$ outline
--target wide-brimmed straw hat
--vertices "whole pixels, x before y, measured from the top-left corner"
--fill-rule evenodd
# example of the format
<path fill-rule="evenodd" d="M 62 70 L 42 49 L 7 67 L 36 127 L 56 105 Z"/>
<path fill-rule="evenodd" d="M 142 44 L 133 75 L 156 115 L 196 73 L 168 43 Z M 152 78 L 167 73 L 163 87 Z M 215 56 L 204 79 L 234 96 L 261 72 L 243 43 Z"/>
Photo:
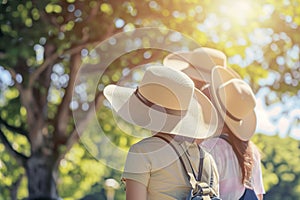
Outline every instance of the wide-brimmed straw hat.
<path fill-rule="evenodd" d="M 255 97 L 252 90 L 248 84 L 240 78 L 240 77 L 236 72 L 229 68 L 225 68 L 221 66 L 215 66 L 212 71 L 212 86 L 211 93 L 216 106 L 225 122 L 232 132 L 240 139 L 244 141 L 248 141 L 253 135 L 255 131 L 257 122 L 257 118 L 254 109 L 256 105 Z"/>
<path fill-rule="evenodd" d="M 168 55 L 164 58 L 163 63 L 164 65 L 172 67 L 185 73 L 190 77 L 194 79 L 206 82 L 210 82 L 211 78 L 211 72 L 212 68 L 218 65 L 222 66 L 226 66 L 226 56 L 223 52 L 216 49 L 205 47 L 197 48 L 192 51 L 180 52 L 175 52 Z"/>
<path fill-rule="evenodd" d="M 194 87 L 193 81 L 185 74 L 177 70 L 164 66 L 149 66 L 146 70 L 142 80 L 136 89 L 114 85 L 109 85 L 104 88 L 104 95 L 110 103 L 112 108 L 121 118 L 130 123 L 157 132 L 162 132 L 194 138 L 205 138 L 209 137 L 216 131 L 218 122 L 217 111 L 207 97 Z"/>

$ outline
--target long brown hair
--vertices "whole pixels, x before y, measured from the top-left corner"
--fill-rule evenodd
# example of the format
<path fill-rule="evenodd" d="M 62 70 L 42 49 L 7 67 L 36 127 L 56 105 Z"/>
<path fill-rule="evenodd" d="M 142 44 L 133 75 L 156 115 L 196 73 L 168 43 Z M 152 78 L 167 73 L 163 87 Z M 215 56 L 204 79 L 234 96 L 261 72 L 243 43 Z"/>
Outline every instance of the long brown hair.
<path fill-rule="evenodd" d="M 252 170 L 254 164 L 253 151 L 253 147 L 250 141 L 243 141 L 236 137 L 228 127 L 225 123 L 224 126 L 223 131 L 225 127 L 227 131 L 225 132 L 229 132 L 229 137 L 228 137 L 234 152 L 238 160 L 239 165 L 242 171 L 242 183 L 246 184 L 246 181 L 250 181 Z"/>

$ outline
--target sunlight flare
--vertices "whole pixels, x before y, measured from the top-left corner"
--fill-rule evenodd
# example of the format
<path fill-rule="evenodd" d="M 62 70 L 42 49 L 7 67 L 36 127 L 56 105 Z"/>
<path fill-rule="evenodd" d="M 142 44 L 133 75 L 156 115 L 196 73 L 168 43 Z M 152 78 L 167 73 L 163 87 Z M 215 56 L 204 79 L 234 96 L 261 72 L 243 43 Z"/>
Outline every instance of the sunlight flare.
<path fill-rule="evenodd" d="M 255 8 L 255 4 L 251 1 L 239 1 L 232 4 L 232 2 L 227 2 L 227 4 L 225 4 L 225 3 L 220 6 L 220 12 L 226 17 L 231 18 L 232 21 L 236 21 L 238 23 L 242 25 L 246 25 L 248 20 L 252 19 L 256 14 L 257 16 L 257 11 Z"/>

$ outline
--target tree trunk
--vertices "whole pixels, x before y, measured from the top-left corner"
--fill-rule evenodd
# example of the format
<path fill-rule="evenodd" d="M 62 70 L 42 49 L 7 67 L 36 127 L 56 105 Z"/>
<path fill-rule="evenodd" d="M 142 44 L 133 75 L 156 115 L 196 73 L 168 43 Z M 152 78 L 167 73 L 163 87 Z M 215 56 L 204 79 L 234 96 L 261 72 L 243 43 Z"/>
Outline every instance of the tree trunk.
<path fill-rule="evenodd" d="M 52 155 L 46 155 L 42 153 L 36 153 L 31 155 L 31 156 L 28 160 L 25 167 L 28 180 L 28 188 L 29 196 L 28 200 L 55 200 L 59 199 L 56 186 L 56 182 L 54 176 L 56 170 L 58 169 L 54 169 L 54 156 Z"/>

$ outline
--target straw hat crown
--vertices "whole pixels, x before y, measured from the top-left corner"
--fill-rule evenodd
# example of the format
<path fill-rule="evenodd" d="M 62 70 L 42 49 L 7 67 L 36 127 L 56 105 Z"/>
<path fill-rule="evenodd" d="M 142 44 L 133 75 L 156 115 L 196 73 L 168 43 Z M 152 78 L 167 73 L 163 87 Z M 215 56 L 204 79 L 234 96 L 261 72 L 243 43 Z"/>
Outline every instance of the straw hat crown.
<path fill-rule="evenodd" d="M 172 67 L 185 73 L 190 77 L 201 81 L 210 82 L 211 72 L 212 68 L 218 65 L 222 66 L 226 66 L 226 56 L 223 52 L 216 49 L 206 47 L 202 47 L 192 50 L 194 51 L 180 51 L 172 53 L 166 56 L 163 61 L 164 65 Z"/>
<path fill-rule="evenodd" d="M 250 112 L 254 110 L 256 104 L 254 95 L 251 90 L 250 86 L 243 81 L 239 79 L 232 79 L 228 81 L 219 86 L 218 91 L 219 99 L 223 107 L 235 118 L 240 120 L 247 116 Z"/>
<path fill-rule="evenodd" d="M 178 77 L 178 72 L 174 70 L 168 70 L 168 74 L 163 67 L 152 67 L 151 70 L 146 71 L 138 89 L 141 95 L 145 98 L 151 102 L 155 104 L 169 109 L 182 110 L 186 110 L 188 107 L 194 92 L 194 84 L 191 79 L 188 78 L 185 74 L 181 74 Z"/>

